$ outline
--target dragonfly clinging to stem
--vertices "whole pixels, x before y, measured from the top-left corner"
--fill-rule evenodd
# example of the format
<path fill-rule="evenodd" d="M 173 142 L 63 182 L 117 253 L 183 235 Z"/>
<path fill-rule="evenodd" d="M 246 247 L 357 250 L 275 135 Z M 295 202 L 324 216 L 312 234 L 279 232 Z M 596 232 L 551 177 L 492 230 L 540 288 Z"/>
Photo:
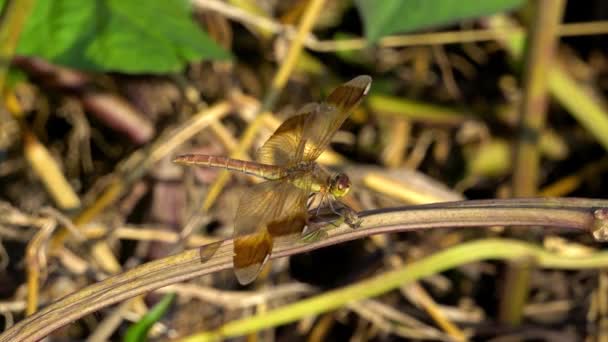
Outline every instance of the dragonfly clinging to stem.
<path fill-rule="evenodd" d="M 351 183 L 347 175 L 343 173 L 331 174 L 317 164 L 316 160 L 327 147 L 338 129 L 370 89 L 372 78 L 363 74 L 339 86 L 331 92 L 324 102 L 304 105 L 296 114 L 285 121 L 256 153 L 256 162 L 233 159 L 227 157 L 196 154 L 181 155 L 174 159 L 176 163 L 209 167 L 223 168 L 261 177 L 266 180 L 251 187 L 241 196 L 235 220 L 233 263 L 236 277 L 241 284 L 247 284 L 254 280 L 271 253 L 274 239 L 302 233 L 308 219 L 307 202 L 310 194 L 320 194 L 332 207 L 332 201 L 344 196 L 350 191 Z"/>

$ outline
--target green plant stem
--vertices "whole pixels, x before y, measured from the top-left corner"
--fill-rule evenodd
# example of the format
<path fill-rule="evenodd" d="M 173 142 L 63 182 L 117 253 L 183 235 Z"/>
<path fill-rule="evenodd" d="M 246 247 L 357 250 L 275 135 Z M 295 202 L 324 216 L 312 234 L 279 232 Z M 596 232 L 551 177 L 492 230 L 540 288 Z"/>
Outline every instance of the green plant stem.
<path fill-rule="evenodd" d="M 527 43 L 523 84 L 523 98 L 520 109 L 519 128 L 519 135 L 516 142 L 515 151 L 513 181 L 513 197 L 530 197 L 536 195 L 539 186 L 540 160 L 540 135 L 545 126 L 548 98 L 548 76 L 552 63 L 558 39 L 558 32 L 565 5 L 565 0 L 536 0 L 530 2 L 534 17 L 531 22 Z M 524 307 L 528 299 L 530 267 L 524 267 L 525 262 L 519 261 L 507 263 L 506 274 L 506 280 L 503 285 L 499 313 L 499 318 L 501 322 L 517 326 L 522 320 Z"/>
<path fill-rule="evenodd" d="M 526 256 L 507 262 L 504 281 L 501 289 L 499 315 L 500 322 L 513 326 L 519 325 L 523 318 L 523 310 L 527 301 L 530 287 L 531 276 L 532 272 L 535 267 L 535 259 Z"/>
<path fill-rule="evenodd" d="M 608 260 L 608 252 L 597 253 L 593 257 L 572 259 L 550 253 L 529 243 L 506 239 L 485 239 L 459 245 L 437 253 L 418 261 L 407 264 L 399 269 L 381 274 L 353 285 L 327 292 L 271 311 L 228 323 L 213 332 L 206 332 L 188 337 L 182 341 L 193 342 L 210 341 L 237 336 L 293 322 L 302 318 L 320 314 L 341 307 L 348 303 L 367 298 L 376 296 L 425 277 L 468 263 L 485 260 L 512 259 L 526 257 L 535 259 L 540 267 L 560 269 L 578 269 L 600 267 Z"/>
<path fill-rule="evenodd" d="M 284 257 L 375 234 L 445 227 L 491 227 L 497 225 L 522 226 L 544 226 L 577 229 L 585 233 L 592 233 L 599 238 L 607 238 L 608 200 L 555 198 L 557 199 L 525 199 L 466 201 L 368 211 L 359 213 L 363 221 L 360 228 L 354 229 L 344 224 L 337 227 L 329 225 L 322 229 L 328 234 L 324 239 L 307 242 L 303 238 L 296 241 L 277 240 L 271 258 Z M 225 240 L 197 249 L 193 249 L 139 266 L 86 287 L 51 304 L 18 323 L 0 335 L 0 342 L 17 341 L 35 341 L 43 338 L 53 331 L 90 313 L 123 300 L 178 282 L 232 267 L 233 240 Z M 491 246 L 468 243 L 441 253 L 448 253 L 437 260 L 436 256 L 418 261 L 419 276 L 429 275 L 460 264 L 485 258 L 509 258 L 535 251 L 543 267 L 569 268 L 608 267 L 608 254 L 600 253 L 587 257 L 569 258 L 557 256 L 525 243 L 512 241 L 493 240 Z M 400 275 L 394 275 L 393 281 L 403 283 Z M 203 263 L 200 255 L 210 256 Z M 375 289 L 370 295 L 381 293 L 380 289 Z M 417 279 L 408 272 L 407 279 Z M 352 300 L 349 296 L 342 300 Z"/>
<path fill-rule="evenodd" d="M 563 0 L 538 0 L 532 2 L 535 17 L 531 24 L 531 29 L 528 38 L 527 53 L 525 59 L 525 65 L 523 89 L 524 93 L 520 113 L 520 133 L 516 148 L 515 165 L 513 180 L 513 195 L 519 197 L 527 197 L 534 196 L 537 190 L 539 174 L 539 139 L 541 132 L 545 125 L 547 105 L 547 85 L 548 75 L 552 62 L 557 39 L 558 30 L 565 4 Z"/>
<path fill-rule="evenodd" d="M 169 309 L 176 296 L 176 293 L 166 293 L 163 297 L 157 304 L 136 323 L 130 326 L 125 335 L 123 341 L 126 342 L 134 342 L 147 341 L 147 336 L 154 323 L 159 322 Z"/>
<path fill-rule="evenodd" d="M 366 101 L 370 108 L 377 112 L 400 117 L 407 119 L 431 123 L 450 125 L 459 125 L 468 120 L 475 118 L 463 111 L 455 110 L 451 108 L 416 101 L 397 97 L 375 94 L 371 94 Z"/>

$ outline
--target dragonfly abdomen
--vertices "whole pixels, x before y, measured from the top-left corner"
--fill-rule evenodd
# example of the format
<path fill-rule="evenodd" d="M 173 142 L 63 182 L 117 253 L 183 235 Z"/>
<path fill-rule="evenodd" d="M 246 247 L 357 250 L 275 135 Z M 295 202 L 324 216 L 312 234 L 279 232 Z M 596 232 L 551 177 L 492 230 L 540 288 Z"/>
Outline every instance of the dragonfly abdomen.
<path fill-rule="evenodd" d="M 264 164 L 225 157 L 223 156 L 218 156 L 195 154 L 189 154 L 176 157 L 172 162 L 189 165 L 194 165 L 217 168 L 223 168 L 228 170 L 240 172 L 260 177 L 269 180 L 273 180 L 280 179 L 283 175 L 282 168 L 274 165 Z"/>

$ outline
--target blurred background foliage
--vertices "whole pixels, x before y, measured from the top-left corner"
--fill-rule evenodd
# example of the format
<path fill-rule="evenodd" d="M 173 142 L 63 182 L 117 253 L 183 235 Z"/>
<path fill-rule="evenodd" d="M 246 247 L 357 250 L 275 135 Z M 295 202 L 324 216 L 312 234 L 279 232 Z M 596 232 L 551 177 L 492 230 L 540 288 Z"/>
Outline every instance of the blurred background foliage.
<path fill-rule="evenodd" d="M 605 1 L 525 0 L 173 0 L 4 0 L 0 28 L 0 87 L 3 101 L 0 113 L 0 309 L 3 331 L 65 295 L 141 264 L 231 236 L 239 195 L 253 180 L 210 169 L 183 169 L 169 162 L 178 153 L 200 153 L 249 159 L 276 127 L 306 102 L 321 100 L 337 85 L 362 73 L 373 76 L 372 91 L 343 127 L 319 162 L 349 174 L 355 185 L 345 202 L 356 211 L 469 199 L 503 199 L 513 197 L 606 197 L 608 118 L 606 110 L 608 7 Z M 192 340 L 246 335 L 253 340 L 503 340 L 606 340 L 608 276 L 603 268 L 583 266 L 559 270 L 534 258 L 465 262 L 425 277 L 406 274 L 408 262 L 429 260 L 434 253 L 460 247 L 494 249 L 509 248 L 562 258 L 578 257 L 601 258 L 604 247 L 589 234 L 535 227 L 524 229 L 496 226 L 489 229 L 437 229 L 369 237 L 273 261 L 252 286 L 240 287 L 229 270 L 193 279 L 175 279 L 173 285 L 99 310 L 52 332 L 57 340 L 142 340 L 147 337 L 162 340 L 208 331 Z M 372 292 L 399 269 L 407 282 Z M 291 320 L 275 324 L 262 318 L 280 306 Z M 307 299 L 315 303 L 316 317 L 297 310 Z M 487 238 L 515 238 L 528 247 Z M 348 303 L 349 294 L 363 300 Z"/>

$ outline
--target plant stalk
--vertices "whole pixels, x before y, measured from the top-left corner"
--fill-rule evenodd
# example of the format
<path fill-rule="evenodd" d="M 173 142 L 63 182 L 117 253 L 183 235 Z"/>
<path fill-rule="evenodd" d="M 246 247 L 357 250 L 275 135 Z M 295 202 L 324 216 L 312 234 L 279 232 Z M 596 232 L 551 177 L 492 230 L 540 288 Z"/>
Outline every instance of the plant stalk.
<path fill-rule="evenodd" d="M 513 180 L 513 193 L 515 197 L 530 197 L 536 195 L 539 179 L 539 141 L 540 133 L 545 125 L 548 97 L 547 96 L 548 76 L 552 63 L 555 48 L 557 44 L 558 31 L 565 4 L 564 0 L 539 0 L 530 2 L 534 5 L 534 13 L 535 17 L 531 24 L 525 60 L 525 65 L 523 85 L 523 99 L 520 112 L 520 134 L 516 145 L 515 166 Z"/>
<path fill-rule="evenodd" d="M 608 239 L 608 200 L 555 198 L 557 199 L 524 199 L 465 201 L 375 210 L 360 213 L 363 222 L 360 228 L 354 229 L 345 224 L 336 227 L 330 224 L 323 229 L 327 234 L 326 238 L 314 241 L 304 239 L 277 241 L 271 259 L 302 253 L 344 242 L 377 234 L 446 227 L 490 227 L 498 225 L 559 227 L 579 230 L 584 233 L 593 233 L 596 238 Z M 144 264 L 84 288 L 53 303 L 31 315 L 0 335 L 0 342 L 40 340 L 55 330 L 101 308 L 162 287 L 232 267 L 233 241 L 229 239 Z M 469 262 L 488 259 L 510 259 L 527 255 L 534 255 L 542 267 L 577 269 L 608 267 L 608 253 L 600 252 L 584 257 L 568 257 L 552 254 L 531 244 L 510 240 L 488 240 L 488 245 L 478 242 L 465 243 L 411 264 L 382 280 L 369 279 L 376 287 L 364 287 L 366 297 L 374 296 L 402 285 L 406 281 L 412 281 Z M 348 291 L 322 307 L 306 306 L 304 301 L 297 304 L 303 314 L 310 315 L 335 308 L 360 297 L 351 297 Z M 280 316 L 275 310 L 267 313 L 276 317 L 262 324 L 293 321 L 301 316 L 292 313 Z M 363 282 L 352 286 L 356 289 L 371 285 Z M 231 335 L 250 332 L 240 329 Z M 200 256 L 209 256 L 203 262 Z"/>

